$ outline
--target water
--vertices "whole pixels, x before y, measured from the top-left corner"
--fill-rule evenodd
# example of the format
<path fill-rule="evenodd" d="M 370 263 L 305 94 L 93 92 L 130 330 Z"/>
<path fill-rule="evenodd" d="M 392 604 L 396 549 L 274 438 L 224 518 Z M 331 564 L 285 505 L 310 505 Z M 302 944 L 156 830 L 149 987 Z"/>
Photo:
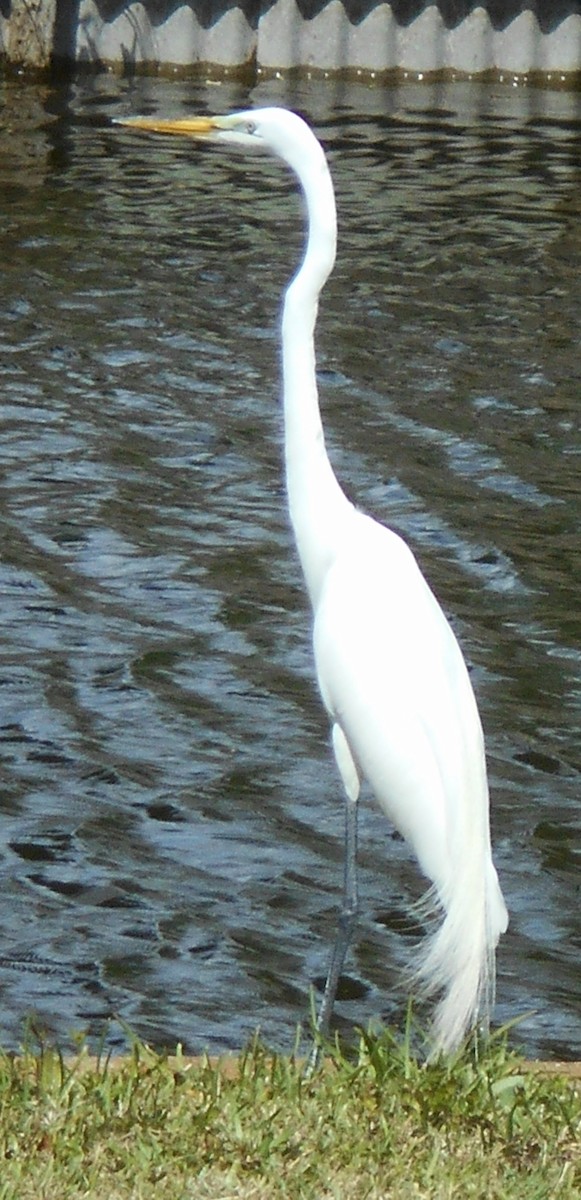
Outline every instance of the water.
<path fill-rule="evenodd" d="M 281 165 L 109 128 L 108 117 L 134 111 L 182 112 L 278 102 L 302 109 L 329 147 L 340 213 L 339 261 L 320 308 L 319 355 L 322 404 L 332 460 L 350 496 L 407 537 L 459 634 L 472 670 L 486 732 L 492 790 L 495 855 L 512 918 L 498 958 L 498 1021 L 526 1014 L 517 1037 L 531 1055 L 579 1057 L 579 812 L 581 617 L 579 370 L 581 97 L 573 94 L 472 85 L 375 89 L 331 83 L 216 86 L 99 76 L 59 89 L 3 84 L 0 322 L 2 499 L 0 725 L 3 780 L 0 796 L 0 1027 L 3 1046 L 19 1045 L 28 1015 L 64 1045 L 75 1030 L 114 1046 L 124 1043 L 116 1015 L 155 1045 L 219 1051 L 239 1047 L 259 1025 L 270 1044 L 291 1048 L 297 1022 L 309 1017 L 309 988 L 324 972 L 341 889 L 342 811 L 311 663 L 308 612 L 287 521 L 282 483 L 277 324 L 281 292 L 302 244 L 301 210 L 292 179 Z M 361 811 L 361 928 L 337 1020 L 341 1029 L 377 1017 L 401 1023 L 407 997 L 397 975 L 418 932 L 409 910 L 423 886 L 408 852 L 367 797 Z"/>

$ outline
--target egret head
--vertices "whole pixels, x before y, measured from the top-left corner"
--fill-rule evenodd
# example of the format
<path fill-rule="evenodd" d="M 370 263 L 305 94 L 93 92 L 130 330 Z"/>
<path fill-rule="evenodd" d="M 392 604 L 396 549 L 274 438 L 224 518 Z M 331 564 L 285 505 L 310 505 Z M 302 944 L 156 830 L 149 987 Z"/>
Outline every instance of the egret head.
<path fill-rule="evenodd" d="M 301 178 L 309 167 L 325 162 L 322 149 L 306 123 L 297 114 L 285 109 L 272 107 L 238 112 L 227 115 L 190 117 L 170 119 L 150 117 L 115 118 L 115 123 L 139 130 L 171 135 L 180 135 L 202 141 L 221 142 L 244 149 L 260 149 L 269 151 L 285 160 Z"/>

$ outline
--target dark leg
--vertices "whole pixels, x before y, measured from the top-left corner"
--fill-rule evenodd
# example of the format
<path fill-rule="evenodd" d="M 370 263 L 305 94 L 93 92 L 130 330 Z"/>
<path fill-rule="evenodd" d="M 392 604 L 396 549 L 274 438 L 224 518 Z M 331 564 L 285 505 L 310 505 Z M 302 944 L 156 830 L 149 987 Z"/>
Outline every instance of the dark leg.
<path fill-rule="evenodd" d="M 330 1026 L 339 980 L 357 919 L 358 907 L 357 880 L 357 819 L 358 809 L 357 802 L 346 797 L 345 818 L 345 844 L 343 901 L 326 981 L 324 993 L 316 1024 L 316 1039 L 308 1062 L 308 1074 L 312 1073 L 318 1065 L 321 1051 L 321 1040 L 328 1038 Z"/>

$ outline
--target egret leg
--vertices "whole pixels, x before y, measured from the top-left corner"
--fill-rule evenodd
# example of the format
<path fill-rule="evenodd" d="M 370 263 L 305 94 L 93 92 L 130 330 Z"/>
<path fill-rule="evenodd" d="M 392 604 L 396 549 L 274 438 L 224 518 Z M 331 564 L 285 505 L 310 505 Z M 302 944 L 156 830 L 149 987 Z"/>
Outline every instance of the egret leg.
<path fill-rule="evenodd" d="M 315 1043 L 308 1063 L 308 1074 L 312 1073 L 317 1067 L 321 1051 L 321 1042 L 328 1037 L 339 980 L 357 919 L 358 909 L 357 868 L 357 829 L 358 807 L 357 800 L 346 796 L 345 813 L 345 840 L 343 900 L 329 966 L 323 997 L 317 1020 Z"/>

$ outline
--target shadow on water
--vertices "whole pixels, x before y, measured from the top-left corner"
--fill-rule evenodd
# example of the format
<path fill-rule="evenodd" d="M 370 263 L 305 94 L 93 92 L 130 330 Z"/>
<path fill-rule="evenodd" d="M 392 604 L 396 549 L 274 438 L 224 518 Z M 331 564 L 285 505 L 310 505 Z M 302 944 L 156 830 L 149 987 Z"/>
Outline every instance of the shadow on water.
<path fill-rule="evenodd" d="M 3 781 L 0 797 L 0 1025 L 3 1045 L 18 1045 L 27 1013 L 62 1041 L 79 1028 L 97 1040 L 115 1012 L 156 1046 L 182 1042 L 189 1050 L 237 1048 L 259 1024 L 268 1041 L 287 1049 L 309 1008 L 309 987 L 324 971 L 339 896 L 342 819 L 324 719 L 313 683 L 306 602 L 288 528 L 282 487 L 277 327 L 281 290 L 301 251 L 301 213 L 293 182 L 279 163 L 239 161 L 219 152 L 139 138 L 107 126 L 109 115 L 283 102 L 306 112 L 328 145 L 341 218 L 339 260 L 321 307 L 319 357 L 324 420 L 335 467 L 352 498 L 406 536 L 455 625 L 471 667 L 487 733 L 496 859 L 511 912 L 511 927 L 499 950 L 498 1020 L 529 1012 L 519 1032 L 528 1052 L 569 1058 L 581 1054 L 579 1000 L 580 452 L 579 416 L 581 100 L 572 94 L 461 85 L 368 90 L 334 83 L 214 87 L 100 76 L 54 90 L 5 83 L 0 127 L 3 212 L 0 335 L 2 499 L 0 729 Z M 409 913 L 422 885 L 409 853 L 368 799 L 361 815 L 361 933 L 350 961 L 350 997 L 339 1008 L 344 1027 L 376 1017 L 399 1022 L 406 999 L 397 975 L 418 932 Z"/>

